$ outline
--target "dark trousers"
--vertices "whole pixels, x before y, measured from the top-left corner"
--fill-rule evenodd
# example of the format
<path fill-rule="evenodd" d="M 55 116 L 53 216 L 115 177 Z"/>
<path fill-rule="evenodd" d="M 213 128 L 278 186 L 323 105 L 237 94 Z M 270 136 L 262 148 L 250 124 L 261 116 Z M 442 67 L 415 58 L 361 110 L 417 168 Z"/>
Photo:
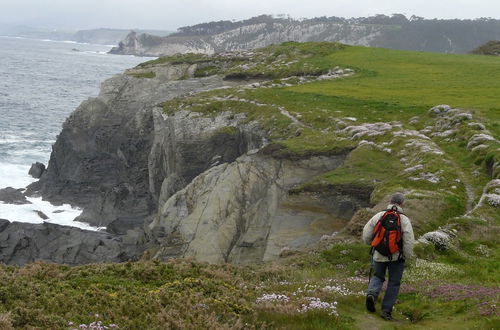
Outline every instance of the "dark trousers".
<path fill-rule="evenodd" d="M 374 267 L 374 274 L 371 278 L 368 287 L 367 295 L 372 295 L 376 300 L 382 288 L 385 278 L 386 271 L 388 270 L 389 278 L 386 292 L 382 302 L 382 311 L 391 312 L 398 295 L 405 264 L 403 260 L 387 262 L 379 262 L 373 261 Z"/>

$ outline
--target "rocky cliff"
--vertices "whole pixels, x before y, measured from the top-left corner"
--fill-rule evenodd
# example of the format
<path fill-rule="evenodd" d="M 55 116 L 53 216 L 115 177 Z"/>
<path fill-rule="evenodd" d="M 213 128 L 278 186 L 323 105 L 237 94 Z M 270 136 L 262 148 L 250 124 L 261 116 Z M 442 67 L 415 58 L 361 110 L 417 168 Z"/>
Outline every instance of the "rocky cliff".
<path fill-rule="evenodd" d="M 216 166 L 198 176 L 185 188 L 177 192 L 160 205 L 158 216 L 148 226 L 159 248 L 154 256 L 163 259 L 186 256 L 214 263 L 230 262 L 235 263 L 252 263 L 276 259 L 284 252 L 290 249 L 298 250 L 319 240 L 322 236 L 342 229 L 350 218 L 359 208 L 369 206 L 369 191 L 364 194 L 351 194 L 338 191 L 333 194 L 302 194 L 298 195 L 288 194 L 291 188 L 307 181 L 316 175 L 334 169 L 342 163 L 347 154 L 342 154 L 328 157 L 313 157 L 301 160 L 278 159 L 255 152 L 246 154 L 233 162 Z"/>
<path fill-rule="evenodd" d="M 84 208 L 78 220 L 106 228 L 109 235 L 126 240 L 129 253 L 118 256 L 111 254 L 109 260 L 138 256 L 146 249 L 153 251 L 155 257 L 164 259 L 176 256 L 192 256 L 205 261 L 245 263 L 277 258 L 284 248 L 301 248 L 342 227 L 356 210 L 369 205 L 369 192 L 351 195 L 339 192 L 319 197 L 305 194 L 290 195 L 289 190 L 319 174 L 336 168 L 348 154 L 349 147 L 333 153 L 296 156 L 283 154 L 275 147 L 265 148 L 273 138 L 269 129 L 246 114 L 224 111 L 209 115 L 187 109 L 171 113 L 162 106 L 167 101 L 183 100 L 186 96 L 232 88 L 252 89 L 271 82 L 270 77 L 276 74 L 285 79 L 293 78 L 304 82 L 317 79 L 332 79 L 352 74 L 350 70 L 326 70 L 302 72 L 300 79 L 288 72 L 261 74 L 235 74 L 239 69 L 260 66 L 272 50 L 260 52 L 242 52 L 203 57 L 187 56 L 149 62 L 103 83 L 99 96 L 83 102 L 66 121 L 53 149 L 48 167 L 39 181 L 29 187 L 28 194 L 37 194 L 54 203 L 68 203 Z M 76 253 L 75 262 L 95 261 Z M 341 212 L 333 201 L 343 204 L 347 209 Z M 14 254 L 11 259 L 21 262 Z M 54 254 L 54 260 L 62 260 Z"/>
<path fill-rule="evenodd" d="M 148 34 L 132 32 L 114 48 L 109 52 L 115 54 L 125 54 L 145 56 L 167 56 L 179 53 L 196 53 L 211 54 L 218 52 L 257 48 L 289 41 L 321 41 L 340 42 L 344 44 L 449 53 L 466 53 L 485 42 L 500 38 L 500 24 L 498 20 L 428 20 L 413 16 L 409 19 L 399 13 L 391 17 L 382 15 L 372 17 L 347 19 L 335 17 L 324 17 L 302 20 L 279 18 L 264 15 L 237 22 L 224 21 L 207 23 L 180 28 L 178 32 L 165 37 L 159 37 Z"/>
<path fill-rule="evenodd" d="M 263 47 L 288 41 L 297 41 L 301 42 L 314 41 L 335 41 L 347 44 L 368 46 L 373 44 L 375 39 L 383 32 L 391 27 L 368 25 L 353 25 L 334 23 L 321 23 L 317 24 L 303 23 L 288 24 L 283 22 L 265 22 L 245 25 L 212 35 L 173 35 L 162 38 L 146 34 L 131 33 L 109 52 L 113 54 L 123 54 L 145 56 L 168 56 L 180 53 L 195 53 L 212 54 L 218 52 L 252 49 Z"/>
<path fill-rule="evenodd" d="M 368 328 L 386 328 L 388 323 L 350 305 L 363 306 L 369 268 L 368 246 L 360 241 L 360 231 L 371 216 L 387 207 L 388 197 L 395 192 L 405 193 L 404 210 L 411 220 L 417 240 L 414 259 L 409 259 L 398 305 L 393 314 L 401 326 L 484 329 L 495 328 L 498 317 L 498 256 L 500 252 L 500 130 L 497 92 L 500 82 L 494 74 L 498 68 L 497 57 L 457 56 L 347 46 L 329 43 L 287 43 L 256 50 L 212 55 L 182 55 L 146 62 L 104 83 L 100 96 L 83 103 L 67 121 L 58 139 L 47 171 L 41 171 L 41 180 L 29 189 L 55 202 L 69 201 L 84 208 L 84 219 L 93 223 L 107 224 L 107 231 L 90 232 L 48 224 L 34 225 L 0 221 L 0 262 L 22 264 L 37 260 L 70 264 L 107 262 L 77 267 L 37 262 L 23 267 L 0 266 L 1 328 L 63 329 L 75 324 L 127 329 L 201 328 L 222 329 L 262 328 L 272 320 L 273 327 L 286 329 L 310 325 L 312 317 L 318 328 Z M 19 189 L 1 189 L 0 202 L 29 203 Z M 443 99 L 455 105 L 428 106 Z M 138 262 L 114 263 L 139 258 Z"/>
<path fill-rule="evenodd" d="M 99 226 L 107 226 L 123 233 L 123 225 L 132 228 L 140 224 L 155 208 L 154 196 L 150 193 L 149 173 L 157 170 L 148 167 L 149 156 L 154 140 L 154 131 L 158 129 L 153 118 L 153 108 L 161 102 L 191 92 L 197 92 L 223 86 L 224 82 L 221 77 L 211 77 L 204 79 L 178 80 L 195 67 L 188 64 L 181 64 L 158 68 L 156 79 L 141 79 L 129 74 L 119 75 L 105 82 L 99 96 L 82 103 L 66 121 L 62 131 L 53 147 L 49 168 L 38 183 L 41 195 L 55 203 L 65 201 L 85 208 L 80 220 Z"/>
<path fill-rule="evenodd" d="M 84 209 L 78 220 L 106 228 L 106 233 L 84 232 L 45 225 L 11 236 L 17 225 L 6 226 L 0 234 L 6 235 L 3 259 L 10 263 L 23 263 L 37 258 L 68 263 L 124 260 L 145 257 L 165 260 L 175 257 L 190 257 L 214 263 L 252 263 L 274 259 L 305 248 L 323 237 L 330 237 L 343 229 L 355 234 L 374 211 L 369 207 L 384 208 L 388 195 L 395 191 L 405 191 L 408 200 L 406 212 L 412 219 L 417 230 L 432 228 L 430 223 L 461 215 L 494 222 L 499 171 L 497 139 L 467 111 L 440 105 L 419 116 L 409 117 L 396 105 L 367 103 L 341 98 L 327 98 L 316 91 L 357 80 L 360 73 L 350 68 L 336 66 L 330 56 L 360 49 L 334 43 L 291 43 L 253 50 L 210 55 L 192 54 L 161 58 L 144 63 L 104 82 L 99 95 L 82 103 L 66 121 L 53 149 L 48 167 L 39 180 L 28 188 L 28 193 L 40 195 L 54 203 L 69 203 Z M 486 187 L 471 185 L 472 179 L 462 171 L 442 143 L 455 143 L 460 135 L 469 152 L 478 154 L 477 164 L 483 164 L 492 183 Z M 37 240 L 26 240 L 31 236 L 59 240 L 57 245 L 38 245 Z M 401 114 L 402 120 L 394 120 L 393 113 Z M 100 251 L 91 258 L 88 251 Z M 342 79 L 338 84 L 329 81 Z"/>

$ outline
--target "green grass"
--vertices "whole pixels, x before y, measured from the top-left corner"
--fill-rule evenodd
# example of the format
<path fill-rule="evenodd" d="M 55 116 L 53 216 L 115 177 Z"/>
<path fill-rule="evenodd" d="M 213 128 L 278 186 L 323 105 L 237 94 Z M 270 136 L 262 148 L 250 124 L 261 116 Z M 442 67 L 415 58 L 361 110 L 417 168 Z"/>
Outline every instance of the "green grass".
<path fill-rule="evenodd" d="M 332 68 L 331 63 L 327 58 L 328 55 L 346 49 L 348 46 L 338 43 L 328 43 L 324 42 L 310 43 L 286 42 L 282 44 L 269 46 L 256 51 L 251 60 L 246 62 L 250 66 L 246 68 L 239 66 L 232 67 L 225 71 L 226 78 L 237 79 L 248 79 L 257 78 L 276 79 L 294 76 L 317 76 L 326 73 Z"/>
<path fill-rule="evenodd" d="M 487 329 L 500 327 L 498 312 L 491 312 L 491 304 L 499 300 L 496 295 L 472 296 L 457 300 L 445 294 L 433 296 L 444 285 L 477 286 L 493 291 L 500 283 L 499 262 L 498 208 L 484 206 L 470 217 L 463 217 L 467 204 L 467 187 L 474 193 L 473 201 L 478 202 L 484 186 L 493 177 L 487 168 L 500 158 L 498 145 L 491 143 L 483 153 L 472 153 L 466 150 L 467 141 L 476 131 L 463 124 L 450 140 L 435 137 L 431 140 L 443 151 L 443 155 L 421 153 L 412 148 L 406 164 L 398 152 L 407 149 L 408 138 L 394 137 L 389 133 L 365 138 L 378 145 L 385 142 L 391 153 L 369 145 L 356 148 L 362 138 L 352 139 L 342 131 L 346 126 L 378 122 L 399 122 L 406 130 L 421 129 L 436 120 L 426 112 L 434 105 L 446 103 L 454 107 L 472 109 L 476 121 L 485 123 L 495 137 L 500 135 L 500 108 L 497 98 L 499 88 L 500 58 L 468 55 L 450 55 L 345 46 L 333 43 L 286 43 L 255 51 L 254 55 L 224 58 L 190 54 L 163 58 L 141 64 L 139 68 L 176 64 L 200 65 L 194 76 L 224 75 L 239 79 L 266 78 L 277 84 L 294 82 L 295 86 L 268 88 L 235 88 L 205 92 L 165 102 L 162 109 L 171 116 L 182 110 L 196 111 L 212 117 L 225 110 L 247 115 L 247 121 L 258 121 L 268 132 L 272 143 L 269 148 L 277 155 L 297 156 L 349 154 L 342 166 L 318 176 L 293 191 L 315 191 L 323 188 L 349 186 L 372 191 L 371 203 L 383 202 L 386 195 L 398 190 L 407 192 L 408 207 L 418 235 L 444 225 L 452 225 L 459 231 L 452 250 L 438 252 L 433 245 L 418 244 L 415 250 L 418 260 L 408 262 L 399 303 L 394 311 L 397 323 L 389 323 L 364 311 L 364 293 L 369 267 L 368 247 L 344 233 L 305 252 L 274 262 L 245 267 L 210 265 L 179 259 L 167 263 L 146 261 L 109 265 L 90 265 L 71 268 L 66 266 L 35 264 L 20 268 L 0 265 L 0 328 L 39 329 L 65 329 L 69 322 L 88 324 L 98 318 L 106 324 L 115 323 L 122 329 L 205 328 L 250 328 L 312 329 Z M 355 76 L 300 84 L 300 79 L 286 80 L 289 75 L 321 75 L 337 66 L 354 69 Z M 317 297 L 326 302 L 338 301 L 338 317 L 322 311 L 297 312 L 307 297 Z M 403 170 L 418 163 L 424 164 L 427 172 L 440 173 L 441 181 L 437 183 L 411 179 L 416 175 Z M 284 294 L 291 299 L 285 303 L 256 303 L 257 298 L 270 293 Z M 347 295 L 321 290 L 327 285 L 341 285 L 350 291 Z M 214 133 L 232 135 L 239 133 L 235 127 L 225 127 Z M 139 78 L 154 78 L 147 72 L 139 74 Z M 283 109 L 296 118 L 298 123 L 282 113 Z M 418 123 L 409 121 L 418 116 Z"/>
<path fill-rule="evenodd" d="M 499 320 L 490 306 L 495 302 L 495 295 L 466 295 L 457 299 L 441 287 L 449 285 L 461 287 L 498 289 L 500 278 L 497 270 L 500 265 L 498 259 L 476 254 L 478 243 L 488 244 L 492 255 L 499 255 L 498 244 L 487 242 L 462 241 L 457 251 L 416 250 L 420 259 L 424 257 L 433 261 L 422 263 L 408 261 L 399 301 L 394 312 L 396 323 L 385 322 L 376 315 L 368 314 L 364 307 L 364 293 L 369 265 L 368 246 L 340 237 L 323 245 L 319 245 L 309 252 L 271 263 L 250 266 L 210 265 L 187 260 L 175 260 L 167 263 L 144 261 L 120 264 L 89 265 L 74 267 L 36 263 L 24 267 L 0 266 L 0 328 L 5 329 L 69 329 L 69 321 L 77 325 L 100 320 L 106 325 L 116 324 L 122 329 L 207 328 L 239 328 L 246 322 L 247 328 L 306 329 L 360 329 L 376 327 L 380 329 L 414 329 L 437 328 L 450 329 L 462 325 L 468 329 L 481 329 L 498 324 Z M 338 316 L 329 314 L 327 310 L 298 311 L 308 298 L 315 297 L 324 302 L 336 302 Z M 273 293 L 286 295 L 290 301 L 258 303 L 256 298 Z M 328 286 L 342 287 L 345 293 L 324 290 Z M 478 267 L 469 267 L 472 260 Z M 443 296 L 434 293 L 441 289 Z"/>
<path fill-rule="evenodd" d="M 261 64 L 243 71 L 237 67 L 226 69 L 225 74 L 241 73 L 249 77 L 260 76 L 279 78 L 303 73 L 313 75 L 317 71 L 323 72 L 337 66 L 356 69 L 356 76 L 342 79 L 314 82 L 294 87 L 248 90 L 236 94 L 241 97 L 257 100 L 263 103 L 280 105 L 288 110 L 302 115 L 301 121 L 319 130 L 333 125 L 332 119 L 348 116 L 357 118 L 362 122 L 389 121 L 398 120 L 404 122 L 416 115 L 424 116 L 430 107 L 439 104 L 449 104 L 455 107 L 474 109 L 480 117 L 487 119 L 486 124 L 495 134 L 500 135 L 500 107 L 497 102 L 496 92 L 500 86 L 500 82 L 495 77 L 500 71 L 500 59 L 473 55 L 453 55 L 399 51 L 375 48 L 351 47 L 325 43 L 286 43 L 281 45 L 264 48 L 251 60 Z M 283 65 L 294 56 L 300 60 L 291 66 Z M 206 70 L 215 70 L 209 65 Z M 235 93 L 233 89 L 225 94 Z M 267 122 L 264 116 L 261 121 Z"/>
<path fill-rule="evenodd" d="M 436 118 L 428 114 L 429 107 L 447 103 L 454 107 L 471 109 L 475 121 L 484 123 L 496 136 L 500 135 L 500 108 L 497 104 L 496 93 L 500 85 L 494 74 L 500 72 L 500 59 L 473 55 L 452 55 L 345 46 L 334 43 L 295 43 L 291 42 L 256 50 L 253 57 L 241 58 L 226 65 L 208 63 L 204 63 L 200 75 L 206 75 L 217 69 L 217 74 L 239 76 L 243 79 L 254 78 L 274 79 L 271 83 L 292 82 L 285 77 L 306 75 L 313 76 L 337 67 L 354 69 L 355 75 L 339 79 L 301 83 L 294 77 L 295 86 L 266 88 L 235 88 L 206 92 L 165 102 L 163 106 L 166 113 L 173 115 L 180 110 L 198 111 L 212 117 L 223 111 L 247 114 L 247 121 L 258 121 L 267 130 L 272 142 L 284 148 L 279 154 L 286 155 L 291 159 L 313 155 L 346 153 L 355 148 L 362 138 L 379 145 L 385 142 L 393 152 L 389 153 L 368 146 L 356 149 L 338 169 L 322 174 L 302 186 L 310 192 L 312 187 L 351 185 L 373 189 L 371 200 L 374 205 L 396 190 L 405 191 L 414 199 L 409 212 L 417 215 L 418 232 L 447 224 L 449 220 L 462 215 L 470 203 L 468 194 L 472 191 L 477 202 L 487 181 L 499 174 L 488 169 L 499 159 L 498 146 L 493 143 L 481 154 L 473 154 L 466 150 L 467 140 L 479 131 L 469 128 L 465 121 L 453 138 L 453 142 L 440 138 L 431 139 L 445 154 L 420 153 L 418 148 L 407 148 L 408 138 L 393 138 L 389 132 L 381 136 L 352 139 L 341 131 L 345 126 L 379 122 L 386 123 L 398 122 L 407 130 L 421 129 L 435 122 Z M 423 172 L 439 173 L 440 181 L 436 183 L 414 178 Z M 406 168 L 425 163 L 424 169 L 417 173 L 403 172 Z M 494 210 L 487 208 L 477 211 L 484 216 L 495 219 Z M 409 152 L 410 161 L 403 165 L 401 151 Z M 283 114 L 285 109 L 296 121 Z M 426 212 L 416 212 L 423 207 Z"/>
<path fill-rule="evenodd" d="M 187 54 L 177 54 L 172 56 L 160 57 L 158 59 L 152 60 L 142 63 L 137 66 L 139 68 L 152 66 L 164 64 L 191 64 L 207 62 L 208 60 L 206 55 L 200 54 L 189 53 Z"/>
<path fill-rule="evenodd" d="M 497 100 L 497 92 L 500 86 L 500 82 L 495 78 L 500 72 L 500 58 L 474 55 L 454 55 L 390 50 L 378 48 L 349 47 L 341 51 L 330 54 L 327 59 L 334 65 L 355 68 L 359 74 L 353 77 L 337 81 L 321 82 L 289 88 L 296 93 L 303 94 L 303 98 L 311 99 L 317 95 L 345 98 L 354 98 L 360 101 L 369 102 L 384 102 L 400 106 L 405 112 L 407 108 L 429 108 L 438 104 L 448 104 L 454 107 L 473 109 L 477 110 L 480 115 L 488 119 L 489 128 L 500 136 L 500 107 Z"/>
<path fill-rule="evenodd" d="M 351 152 L 343 165 L 335 170 L 325 174 L 322 178 L 328 183 L 339 184 L 355 183 L 357 185 L 375 187 L 379 183 L 387 180 L 388 177 L 395 178 L 404 168 L 400 161 L 394 157 L 390 156 L 385 152 L 374 149 L 367 145 L 366 147 L 358 148 L 355 151 Z"/>
<path fill-rule="evenodd" d="M 203 67 L 197 68 L 194 74 L 195 77 L 205 77 L 220 73 L 220 69 L 217 66 L 211 65 L 207 66 L 205 66 Z"/>
<path fill-rule="evenodd" d="M 150 71 L 146 72 L 134 72 L 126 73 L 129 75 L 138 78 L 146 78 L 151 79 L 156 77 L 156 75 L 154 72 Z"/>

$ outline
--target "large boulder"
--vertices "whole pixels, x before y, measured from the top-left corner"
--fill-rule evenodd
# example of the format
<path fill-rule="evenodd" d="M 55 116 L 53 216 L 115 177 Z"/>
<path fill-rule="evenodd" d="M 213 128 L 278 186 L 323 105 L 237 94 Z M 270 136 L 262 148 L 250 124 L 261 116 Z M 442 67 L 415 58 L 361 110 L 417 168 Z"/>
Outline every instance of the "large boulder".
<path fill-rule="evenodd" d="M 45 170 L 45 165 L 39 162 L 35 162 L 37 163 L 33 163 L 28 173 L 30 175 L 34 178 L 38 179 L 41 177 Z"/>
<path fill-rule="evenodd" d="M 426 233 L 419 238 L 418 241 L 419 243 L 428 244 L 433 244 L 437 250 L 442 251 L 448 250 L 448 249 L 452 248 L 453 244 L 453 240 L 457 237 L 457 231 L 454 229 L 440 228 L 438 230 Z"/>

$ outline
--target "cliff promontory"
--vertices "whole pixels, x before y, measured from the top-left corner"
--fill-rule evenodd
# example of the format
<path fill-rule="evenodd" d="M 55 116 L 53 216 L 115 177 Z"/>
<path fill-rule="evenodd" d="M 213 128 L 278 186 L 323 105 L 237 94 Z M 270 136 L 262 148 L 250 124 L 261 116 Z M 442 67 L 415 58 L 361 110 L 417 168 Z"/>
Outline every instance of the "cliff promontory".
<path fill-rule="evenodd" d="M 321 17 L 300 20 L 264 15 L 241 21 L 224 21 L 204 23 L 180 28 L 177 32 L 164 37 L 160 37 L 145 33 L 132 32 L 109 52 L 115 54 L 126 54 L 144 56 L 166 56 L 178 53 L 196 53 L 211 54 L 220 52 L 259 48 L 288 41 L 306 42 L 315 41 L 342 42 L 343 44 L 445 53 L 467 53 L 487 41 L 500 39 L 500 21 L 493 19 L 461 20 L 427 19 L 415 16 L 408 18 L 401 14 L 393 14 L 392 16 L 380 15 L 359 18 Z"/>
<path fill-rule="evenodd" d="M 370 265 L 369 247 L 360 241 L 360 232 L 370 216 L 386 208 L 390 194 L 401 191 L 405 196 L 404 211 L 411 220 L 416 237 L 415 258 L 407 260 L 398 303 L 393 311 L 397 327 L 498 329 L 498 256 L 500 252 L 500 112 L 498 106 L 498 58 L 493 56 L 452 55 L 349 46 L 335 43 L 288 43 L 247 51 L 177 55 L 146 62 L 104 82 L 99 95 L 82 103 L 65 122 L 53 149 L 47 169 L 36 163 L 31 173 L 41 178 L 27 190 L 55 203 L 69 203 L 83 209 L 78 220 L 106 228 L 94 231 L 45 223 L 39 224 L 18 223 L 0 219 L 0 262 L 0 325 L 1 329 L 119 328 L 124 329 L 229 329 L 294 328 L 343 329 L 386 328 L 389 322 L 365 312 L 365 294 Z M 0 203 L 30 203 L 21 189 L 0 189 Z"/>
<path fill-rule="evenodd" d="M 29 194 L 39 194 L 53 203 L 69 203 L 84 209 L 78 220 L 106 228 L 106 232 L 81 233 L 41 226 L 35 235 L 26 230 L 26 237 L 69 237 L 55 247 L 26 245 L 30 240 L 19 236 L 5 244 L 34 248 L 31 259 L 23 248 L 3 248 L 3 261 L 11 263 L 22 263 L 37 259 L 73 263 L 132 260 L 140 257 L 164 260 L 180 257 L 192 257 L 201 261 L 242 264 L 273 260 L 305 249 L 323 239 L 331 239 L 340 233 L 357 235 L 361 226 L 375 211 L 385 207 L 387 196 L 396 191 L 403 191 L 408 199 L 405 208 L 419 235 L 436 231 L 439 226 L 454 226 L 470 218 L 491 225 L 491 234 L 497 230 L 500 170 L 496 118 L 485 106 L 475 112 L 443 105 L 430 108 L 426 102 L 438 103 L 442 97 L 470 107 L 476 100 L 463 97 L 466 93 L 451 94 L 436 81 L 456 79 L 456 71 L 448 68 L 478 67 L 466 57 L 451 57 L 348 46 L 335 43 L 292 43 L 252 50 L 208 55 L 190 54 L 165 57 L 144 63 L 104 82 L 99 95 L 82 103 L 66 121 L 53 149 L 48 167 L 39 180 L 29 187 Z M 448 63 L 435 73 L 443 80 L 428 79 L 426 68 L 436 57 Z M 418 81 L 432 91 L 425 100 L 412 92 Z M 455 82 L 457 90 L 467 91 L 472 85 Z M 408 76 L 407 62 L 414 63 L 414 76 Z M 490 64 L 487 57 L 480 67 L 486 70 Z M 407 86 L 400 94 L 395 93 L 401 85 Z M 488 124 L 481 121 L 484 117 L 492 119 Z M 53 254 L 44 252 L 48 248 L 56 250 Z"/>
<path fill-rule="evenodd" d="M 266 65 L 267 57 L 280 51 L 279 47 L 259 51 L 222 54 L 211 56 L 185 56 L 157 60 L 143 64 L 105 82 L 98 97 L 83 102 L 67 120 L 55 144 L 47 170 L 29 190 L 55 203 L 70 203 L 84 209 L 77 220 L 104 227 L 112 237 L 126 237 L 127 249 L 135 245 L 137 257 L 146 249 L 155 251 L 156 258 L 190 256 L 213 262 L 255 262 L 278 257 L 283 248 L 299 249 L 342 227 L 356 210 L 369 205 L 369 189 L 352 194 L 342 191 L 324 193 L 348 208 L 341 210 L 325 197 L 288 195 L 290 189 L 340 165 L 351 149 L 350 145 L 333 151 L 296 155 L 283 153 L 273 145 L 270 127 L 254 116 L 229 110 L 206 115 L 188 108 L 172 113 L 165 109 L 167 103 L 182 100 L 191 95 L 236 89 L 248 90 L 260 85 L 271 87 L 273 77 L 285 84 L 294 80 L 301 83 L 324 79 L 335 79 L 351 75 L 353 71 L 332 67 L 303 69 L 292 61 L 303 61 L 314 54 L 306 50 L 280 57 L 277 68 L 261 72 L 245 71 L 240 69 Z M 299 130 L 304 126 L 283 109 L 278 114 L 289 122 L 287 130 Z M 235 101 L 246 105 L 245 99 Z M 326 45 L 335 49 L 342 46 Z M 281 65 L 283 60 L 292 64 Z"/>

